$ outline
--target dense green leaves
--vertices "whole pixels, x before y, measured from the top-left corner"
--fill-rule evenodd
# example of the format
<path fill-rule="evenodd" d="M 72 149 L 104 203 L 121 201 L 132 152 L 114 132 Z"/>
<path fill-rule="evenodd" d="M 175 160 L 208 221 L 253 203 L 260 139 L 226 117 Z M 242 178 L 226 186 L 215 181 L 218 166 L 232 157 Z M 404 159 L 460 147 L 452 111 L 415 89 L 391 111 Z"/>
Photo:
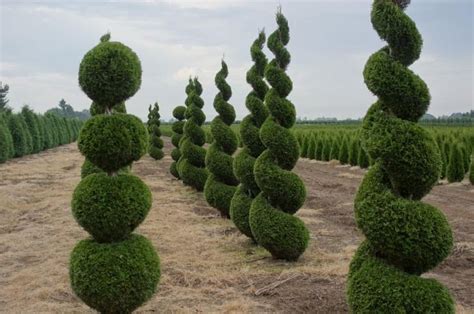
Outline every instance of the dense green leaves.
<path fill-rule="evenodd" d="M 148 122 L 147 121 L 148 132 L 150 137 L 150 141 L 148 151 L 150 156 L 156 160 L 161 160 L 164 156 L 163 149 L 163 142 L 161 138 L 160 124 L 160 120 L 159 107 L 157 102 L 153 106 L 149 105 Z"/>

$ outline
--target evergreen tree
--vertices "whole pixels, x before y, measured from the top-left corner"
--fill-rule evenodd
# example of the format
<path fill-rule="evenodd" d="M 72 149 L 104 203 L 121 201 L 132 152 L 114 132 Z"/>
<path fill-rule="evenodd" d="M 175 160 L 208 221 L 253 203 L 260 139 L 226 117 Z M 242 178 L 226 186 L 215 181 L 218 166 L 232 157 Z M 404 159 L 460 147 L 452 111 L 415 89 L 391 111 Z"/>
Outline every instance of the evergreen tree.
<path fill-rule="evenodd" d="M 42 149 L 42 141 L 43 143 L 42 135 L 40 132 L 37 120 L 36 119 L 35 114 L 28 106 L 24 106 L 22 109 L 21 113 L 24 119 L 32 138 L 32 153 L 37 153 L 41 151 Z"/>
<path fill-rule="evenodd" d="M 461 182 L 464 178 L 465 171 L 464 168 L 464 158 L 461 146 L 455 142 L 450 149 L 451 154 L 449 159 L 449 163 L 447 167 L 447 176 L 448 182 Z"/>
<path fill-rule="evenodd" d="M 268 47 L 276 57 L 267 66 L 265 70 L 265 77 L 271 86 L 265 97 L 265 103 L 270 113 L 260 129 L 260 138 L 266 149 L 257 159 L 254 166 L 254 173 L 257 184 L 262 192 L 253 200 L 249 215 L 250 227 L 257 243 L 266 249 L 276 258 L 290 260 L 296 260 L 306 250 L 309 240 L 309 233 L 302 220 L 297 217 L 293 216 L 304 203 L 306 196 L 305 185 L 299 177 L 291 171 L 298 160 L 300 152 L 297 140 L 290 129 L 295 123 L 295 109 L 293 104 L 286 98 L 292 90 L 292 81 L 285 72 L 290 61 L 290 54 L 285 47 L 289 41 L 289 27 L 286 19 L 280 10 L 275 17 L 279 28 L 268 37 Z"/>
<path fill-rule="evenodd" d="M 471 156 L 470 165 L 469 176 L 469 180 L 472 185 L 474 185 L 474 154 L 472 155 Z"/>
<path fill-rule="evenodd" d="M 177 106 L 173 111 L 173 117 L 178 120 L 172 124 L 172 129 L 173 133 L 171 139 L 172 144 L 176 147 L 172 150 L 171 155 L 173 161 L 170 167 L 170 173 L 176 178 L 180 179 L 177 167 L 177 163 L 181 156 L 181 152 L 179 148 L 179 144 L 183 136 L 183 130 L 185 122 L 184 120 L 185 118 L 186 107 L 182 106 Z"/>
<path fill-rule="evenodd" d="M 369 159 L 365 150 L 361 147 L 359 147 L 358 154 L 357 164 L 358 164 L 360 168 L 364 168 L 362 169 L 368 168 L 369 164 Z"/>
<path fill-rule="evenodd" d="M 332 143 L 330 152 L 330 156 L 329 160 L 338 160 L 341 141 L 340 137 L 337 135 L 336 135 Z"/>
<path fill-rule="evenodd" d="M 199 191 L 203 191 L 208 174 L 205 164 L 206 149 L 202 147 L 206 141 L 206 136 L 202 126 L 205 120 L 205 115 L 202 110 L 204 102 L 200 96 L 202 93 L 202 87 L 197 78 L 189 79 L 189 83 L 186 88 L 187 98 L 185 103 L 187 107 L 185 114 L 186 120 L 183 131 L 184 135 L 180 143 L 181 158 L 178 162 L 178 171 L 183 183 L 192 187 Z"/>
<path fill-rule="evenodd" d="M 347 164 L 349 161 L 349 139 L 347 135 L 344 135 L 339 152 L 338 160 L 339 160 L 341 164 Z"/>
<path fill-rule="evenodd" d="M 325 138 L 324 139 L 323 146 L 322 159 L 320 160 L 325 161 L 330 161 L 330 155 L 332 144 L 332 139 L 329 134 L 326 134 Z"/>
<path fill-rule="evenodd" d="M 318 134 L 317 139 L 315 151 L 315 159 L 321 161 L 323 156 L 324 144 L 324 138 L 323 133 L 319 133 L 321 134 Z"/>
<path fill-rule="evenodd" d="M 0 113 L 0 144 L 1 142 L 0 149 L 0 163 L 2 163 L 11 158 L 14 156 L 14 152 L 13 139 L 4 116 L 4 115 Z"/>
<path fill-rule="evenodd" d="M 356 166 L 358 164 L 359 146 L 359 141 L 357 136 L 353 135 L 350 140 L 349 149 L 348 159 L 348 163 L 352 166 Z"/>
<path fill-rule="evenodd" d="M 316 149 L 317 141 L 316 136 L 313 132 L 311 135 L 311 136 L 309 148 L 308 157 L 309 159 L 314 160 L 316 157 Z"/>
<path fill-rule="evenodd" d="M 229 218 L 230 203 L 236 189 L 238 182 L 233 172 L 233 154 L 236 150 L 238 146 L 238 142 L 237 137 L 230 127 L 235 120 L 235 111 L 232 105 L 228 102 L 232 94 L 231 88 L 225 80 L 228 75 L 228 70 L 227 65 L 222 59 L 221 66 L 221 70 L 215 75 L 215 83 L 219 91 L 214 100 L 214 107 L 218 114 L 213 120 L 211 124 L 211 132 L 213 141 L 207 152 L 205 161 L 209 174 L 204 189 L 204 194 L 207 202 L 213 207 L 219 210 L 222 216 Z"/>
<path fill-rule="evenodd" d="M 447 219 L 439 209 L 420 200 L 437 184 L 441 167 L 440 153 L 435 141 L 428 131 L 417 123 L 426 112 L 430 102 L 429 90 L 424 82 L 408 68 L 421 55 L 422 39 L 414 23 L 403 11 L 410 0 L 374 0 L 371 17 L 374 28 L 382 39 L 388 42 L 387 46 L 374 53 L 367 62 L 364 71 L 364 83 L 379 99 L 368 111 L 362 124 L 361 135 L 363 146 L 374 161 L 374 165 L 369 169 L 360 186 L 354 201 L 356 224 L 366 237 L 356 252 L 350 265 L 348 283 L 348 301 L 351 313 L 454 313 L 454 304 L 448 290 L 434 279 L 420 276 L 433 268 L 449 255 L 453 245 L 452 233 Z"/>
<path fill-rule="evenodd" d="M 149 106 L 148 123 L 148 130 L 150 137 L 149 151 L 149 155 L 156 160 L 160 160 L 164 157 L 163 148 L 163 142 L 161 138 L 160 122 L 160 118 L 159 109 L 158 103 L 155 103 L 153 107 Z"/>
<path fill-rule="evenodd" d="M 0 112 L 8 111 L 9 107 L 8 106 L 9 99 L 8 101 L 7 96 L 9 89 L 9 85 L 5 84 L 3 85 L 0 81 Z"/>
<path fill-rule="evenodd" d="M 8 118 L 8 125 L 10 133 L 12 137 L 13 144 L 14 150 L 14 157 L 20 157 L 26 155 L 30 153 L 32 149 L 32 139 L 22 115 L 18 114 L 10 114 Z"/>
<path fill-rule="evenodd" d="M 76 295 L 89 306 L 102 313 L 130 313 L 153 296 L 160 277 L 160 263 L 159 258 L 151 242 L 143 236 L 133 233 L 134 229 L 144 220 L 151 206 L 152 197 L 149 189 L 141 179 L 129 173 L 120 173 L 120 169 L 128 166 L 145 154 L 149 139 L 147 130 L 140 119 L 132 115 L 121 113 L 113 113 L 113 108 L 135 94 L 141 85 L 141 64 L 136 54 L 128 47 L 118 42 L 109 41 L 111 35 L 106 35 L 101 38 L 101 42 L 84 56 L 79 68 L 79 86 L 96 103 L 103 108 L 104 114 L 97 115 L 88 120 L 82 129 L 78 142 L 79 149 L 85 158 L 103 171 L 91 174 L 83 178 L 73 193 L 72 210 L 75 219 L 92 237 L 79 242 L 71 252 L 69 273 L 72 288 Z"/>
<path fill-rule="evenodd" d="M 261 141 L 259 134 L 259 129 L 264 122 L 268 115 L 268 110 L 263 102 L 268 89 L 267 85 L 263 78 L 265 68 L 267 64 L 267 59 L 265 55 L 262 51 L 263 46 L 266 40 L 265 34 L 262 30 L 251 46 L 250 51 L 251 57 L 254 63 L 247 73 L 246 78 L 247 83 L 252 86 L 252 90 L 247 96 L 245 102 L 246 106 L 250 113 L 242 121 L 240 127 L 240 131 L 243 147 L 235 157 L 233 165 L 234 172 L 240 183 L 231 201 L 230 212 L 230 217 L 238 229 L 249 238 L 253 239 L 253 235 L 250 228 L 249 215 L 251 204 L 254 198 L 261 192 L 256 182 L 253 170 L 256 158 L 264 151 L 265 147 Z"/>

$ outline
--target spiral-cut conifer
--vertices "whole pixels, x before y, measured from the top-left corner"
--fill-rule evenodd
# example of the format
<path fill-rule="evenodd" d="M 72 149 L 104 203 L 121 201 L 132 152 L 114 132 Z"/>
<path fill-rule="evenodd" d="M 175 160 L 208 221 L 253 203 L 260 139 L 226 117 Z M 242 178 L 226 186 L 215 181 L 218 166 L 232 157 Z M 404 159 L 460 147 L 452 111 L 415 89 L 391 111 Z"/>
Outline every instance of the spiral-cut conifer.
<path fill-rule="evenodd" d="M 178 171 L 183 183 L 192 187 L 199 191 L 203 190 L 208 175 L 208 171 L 205 167 L 205 162 L 206 150 L 202 147 L 205 143 L 205 133 L 201 126 L 205 120 L 205 115 L 201 109 L 204 105 L 204 102 L 200 96 L 202 93 L 202 87 L 197 78 L 191 79 L 190 77 L 188 86 L 186 88 L 187 97 L 185 103 L 187 107 L 185 114 L 186 121 L 183 128 L 184 135 L 180 142 L 180 146 L 181 156 L 178 162 Z"/>
<path fill-rule="evenodd" d="M 372 24 L 382 39 L 388 41 L 388 46 L 378 51 L 369 58 L 364 71 L 365 84 L 379 99 L 369 110 L 364 120 L 362 131 L 362 144 L 374 162 L 361 184 L 355 200 L 355 214 L 357 224 L 366 237 L 351 262 L 348 286 L 348 300 L 353 313 L 454 313 L 453 302 L 447 289 L 435 280 L 419 276 L 437 265 L 451 252 L 453 238 L 449 224 L 440 210 L 419 200 L 431 190 L 439 176 L 441 159 L 435 140 L 416 123 L 426 111 L 430 100 L 429 90 L 424 82 L 407 67 L 419 58 L 423 41 L 414 23 L 403 11 L 409 1 L 387 0 L 375 0 L 372 9 Z"/>
<path fill-rule="evenodd" d="M 149 151 L 149 155 L 154 159 L 159 160 L 164 157 L 163 148 L 163 140 L 161 139 L 160 120 L 159 107 L 157 102 L 153 106 L 149 105 L 148 124 L 147 122 L 148 127 L 148 131 L 150 136 Z"/>
<path fill-rule="evenodd" d="M 247 73 L 246 77 L 247 83 L 251 85 L 253 90 L 246 96 L 246 106 L 250 113 L 242 121 L 240 125 L 240 131 L 243 147 L 237 155 L 234 160 L 233 166 L 234 172 L 240 183 L 235 193 L 231 202 L 230 213 L 231 219 L 239 230 L 248 237 L 253 238 L 249 223 L 249 213 L 252 201 L 260 192 L 260 190 L 255 180 L 253 169 L 255 161 L 266 148 L 260 140 L 259 130 L 269 113 L 263 101 L 268 90 L 268 87 L 263 78 L 265 68 L 267 64 L 267 59 L 262 49 L 266 39 L 264 31 L 261 31 L 256 39 L 251 46 L 250 53 L 254 64 Z"/>
<path fill-rule="evenodd" d="M 288 22 L 281 12 L 277 12 L 276 19 L 279 28 L 268 37 L 268 47 L 276 57 L 265 68 L 265 77 L 271 86 L 265 97 L 265 102 L 270 114 L 259 130 L 260 138 L 266 149 L 257 159 L 254 166 L 254 173 L 257 184 L 261 192 L 252 202 L 249 218 L 251 230 L 257 242 L 271 253 L 276 258 L 295 260 L 305 251 L 308 243 L 309 233 L 302 221 L 293 215 L 303 204 L 306 196 L 306 190 L 302 181 L 295 173 L 291 172 L 299 157 L 299 145 L 297 139 L 289 129 L 295 124 L 295 106 L 286 98 L 292 90 L 292 81 L 285 72 L 290 60 L 290 55 L 285 47 L 289 41 L 289 31 Z"/>
<path fill-rule="evenodd" d="M 177 106 L 173 111 L 173 117 L 178 120 L 172 124 L 172 130 L 173 133 L 171 139 L 172 144 L 176 147 L 171 151 L 171 156 L 174 161 L 172 163 L 170 167 L 170 173 L 175 177 L 179 179 L 179 175 L 177 167 L 177 163 L 181 156 L 181 151 L 180 153 L 179 145 L 180 141 L 183 136 L 183 130 L 185 122 L 185 115 L 186 107 L 182 106 Z"/>
<path fill-rule="evenodd" d="M 225 80 L 228 75 L 228 69 L 226 64 L 222 59 L 221 66 L 221 70 L 215 75 L 215 83 L 219 91 L 214 100 L 214 107 L 218 114 L 213 120 L 211 124 L 211 132 L 213 141 L 207 152 L 205 161 L 209 174 L 204 189 L 205 198 L 211 206 L 218 209 L 224 217 L 229 217 L 230 202 L 235 192 L 238 182 L 233 172 L 232 166 L 233 162 L 232 154 L 236 151 L 238 144 L 238 140 L 236 135 L 230 127 L 235 120 L 235 111 L 232 105 L 228 101 L 232 94 L 231 88 Z"/>

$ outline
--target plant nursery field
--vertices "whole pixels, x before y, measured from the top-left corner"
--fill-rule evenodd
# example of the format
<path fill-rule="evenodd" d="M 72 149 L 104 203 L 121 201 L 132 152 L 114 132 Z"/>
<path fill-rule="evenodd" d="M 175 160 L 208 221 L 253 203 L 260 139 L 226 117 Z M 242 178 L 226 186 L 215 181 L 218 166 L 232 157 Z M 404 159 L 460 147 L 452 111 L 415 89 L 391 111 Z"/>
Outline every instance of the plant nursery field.
<path fill-rule="evenodd" d="M 306 184 L 308 196 L 303 207 L 297 214 L 310 230 L 310 246 L 296 263 L 273 260 L 268 252 L 256 246 L 236 229 L 230 220 L 221 218 L 217 210 L 208 206 L 202 194 L 184 185 L 169 174 L 171 142 L 165 137 L 164 159 L 158 162 L 147 156 L 133 165 L 133 173 L 143 179 L 153 193 L 153 205 L 148 216 L 137 230 L 151 240 L 161 257 L 162 275 L 158 291 L 138 312 L 182 313 L 243 313 L 293 313 L 300 312 L 323 313 L 346 313 L 349 309 L 346 300 L 346 281 L 349 263 L 363 236 L 356 228 L 353 210 L 354 195 L 365 172 L 358 167 L 343 166 L 336 162 L 324 162 L 303 158 L 298 161 L 295 171 Z M 5 313 L 76 312 L 91 312 L 89 308 L 75 296 L 71 289 L 68 274 L 69 255 L 76 243 L 89 235 L 74 221 L 70 206 L 73 191 L 79 182 L 83 158 L 74 143 L 9 161 L 0 166 L 0 311 Z M 456 308 L 459 313 L 474 313 L 474 268 L 474 186 L 465 182 L 437 185 L 423 200 L 443 210 L 453 229 L 455 244 L 452 254 L 432 271 L 422 276 L 435 278 L 448 287 L 456 302 Z"/>

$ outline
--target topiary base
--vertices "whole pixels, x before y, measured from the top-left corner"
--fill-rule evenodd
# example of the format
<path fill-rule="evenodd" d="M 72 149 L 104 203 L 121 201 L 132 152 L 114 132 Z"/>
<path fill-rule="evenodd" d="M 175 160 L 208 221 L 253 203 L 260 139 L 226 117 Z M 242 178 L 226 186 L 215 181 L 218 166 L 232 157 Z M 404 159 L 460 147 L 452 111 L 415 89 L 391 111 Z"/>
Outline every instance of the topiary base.
<path fill-rule="evenodd" d="M 99 243 L 91 239 L 83 240 L 78 243 L 71 254 L 69 272 L 72 288 L 76 294 L 89 306 L 102 313 L 130 313 L 150 298 L 155 291 L 160 278 L 160 260 L 150 241 L 141 235 L 132 234 L 126 241 L 111 243 Z"/>

